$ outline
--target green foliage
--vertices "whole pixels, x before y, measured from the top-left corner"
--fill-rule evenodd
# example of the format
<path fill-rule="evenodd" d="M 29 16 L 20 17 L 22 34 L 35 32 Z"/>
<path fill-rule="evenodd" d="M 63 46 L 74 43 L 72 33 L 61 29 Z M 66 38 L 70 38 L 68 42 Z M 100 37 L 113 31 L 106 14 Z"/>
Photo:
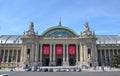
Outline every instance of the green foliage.
<path fill-rule="evenodd" d="M 10 68 L 7 66 L 0 66 L 0 68 Z"/>
<path fill-rule="evenodd" d="M 112 66 L 117 67 L 119 67 L 120 63 L 120 55 L 116 55 L 112 57 L 111 62 Z"/>

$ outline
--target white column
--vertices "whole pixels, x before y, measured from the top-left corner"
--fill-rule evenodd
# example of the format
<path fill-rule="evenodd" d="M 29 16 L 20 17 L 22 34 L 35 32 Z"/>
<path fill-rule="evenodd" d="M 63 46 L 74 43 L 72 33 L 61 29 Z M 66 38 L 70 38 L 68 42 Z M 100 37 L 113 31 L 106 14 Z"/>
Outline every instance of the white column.
<path fill-rule="evenodd" d="M 119 55 L 118 51 L 120 50 L 116 49 L 117 53 L 117 55 Z"/>
<path fill-rule="evenodd" d="M 9 54 L 10 50 L 8 50 L 7 62 L 9 63 Z"/>
<path fill-rule="evenodd" d="M 49 59 L 50 57 L 49 65 L 53 64 L 52 63 L 52 44 L 50 44 L 50 55 Z"/>
<path fill-rule="evenodd" d="M 91 66 L 94 66 L 95 60 L 95 48 L 94 44 L 92 44 L 91 55 L 92 56 L 90 56 L 92 60 L 91 61 L 93 62 L 90 62 L 94 65 Z"/>
<path fill-rule="evenodd" d="M 4 63 L 5 54 L 5 50 L 4 48 L 3 53 L 2 63 Z"/>
<path fill-rule="evenodd" d="M 82 66 L 83 64 L 83 55 L 84 57 L 83 52 L 83 46 L 84 45 L 80 44 L 80 61 Z"/>
<path fill-rule="evenodd" d="M 63 66 L 65 66 L 65 44 L 63 44 Z"/>
<path fill-rule="evenodd" d="M 16 51 L 16 63 L 18 59 L 18 48 Z"/>
<path fill-rule="evenodd" d="M 84 49 L 83 54 L 84 52 L 84 59 L 83 57 L 84 63 L 85 66 L 86 64 L 86 47 L 84 43 Z"/>
<path fill-rule="evenodd" d="M 53 47 L 53 65 L 56 65 L 56 52 L 55 48 L 56 44 L 54 44 Z"/>
<path fill-rule="evenodd" d="M 68 43 L 66 46 L 67 50 L 66 48 L 67 51 L 66 52 L 66 63 L 69 67 L 69 59 L 68 48 Z"/>
<path fill-rule="evenodd" d="M 36 42 L 35 54 L 35 58 L 36 66 L 38 63 L 38 48 L 39 48 L 37 43 Z"/>
<path fill-rule="evenodd" d="M 94 51 L 95 55 L 94 53 L 95 57 L 95 66 L 98 66 L 98 52 L 96 48 L 96 43 L 94 47 L 95 47 L 95 51 L 94 49 L 95 53 Z"/>
<path fill-rule="evenodd" d="M 42 66 L 42 48 L 43 44 L 40 44 L 40 66 Z"/>
<path fill-rule="evenodd" d="M 105 66 L 106 64 L 107 58 L 106 53 L 106 49 L 104 49 L 105 59 L 104 57 L 105 61 Z"/>
<path fill-rule="evenodd" d="M 35 60 L 34 53 L 35 49 L 34 48 L 34 44 L 30 44 L 32 45 L 31 52 L 31 58 L 30 56 L 31 60 L 32 65 L 33 65 Z"/>
<path fill-rule="evenodd" d="M 22 55 L 23 55 L 22 49 L 18 49 L 20 50 L 20 64 L 22 61 L 22 57 L 23 59 Z M 16 52 L 17 54 L 17 50 L 16 48 Z M 17 56 L 16 55 L 16 57 L 17 57 Z"/>
<path fill-rule="evenodd" d="M 78 44 L 76 44 L 76 65 L 77 67 L 79 62 L 78 61 Z"/>

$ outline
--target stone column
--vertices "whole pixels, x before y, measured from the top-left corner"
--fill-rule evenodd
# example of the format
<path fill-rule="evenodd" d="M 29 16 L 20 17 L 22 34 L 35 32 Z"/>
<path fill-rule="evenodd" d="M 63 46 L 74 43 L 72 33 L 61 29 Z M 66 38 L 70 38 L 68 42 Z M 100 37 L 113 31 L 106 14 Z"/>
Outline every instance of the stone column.
<path fill-rule="evenodd" d="M 56 52 L 55 48 L 56 44 L 54 44 L 53 47 L 53 65 L 56 65 Z"/>
<path fill-rule="evenodd" d="M 96 43 L 94 47 L 95 47 L 95 51 L 94 49 L 95 53 L 94 51 L 95 55 L 94 53 L 95 57 L 95 66 L 98 66 L 98 52 L 96 48 Z"/>
<path fill-rule="evenodd" d="M 5 50 L 4 48 L 3 53 L 2 63 L 4 63 L 5 54 Z"/>
<path fill-rule="evenodd" d="M 112 48 L 113 56 L 115 55 L 115 50 L 113 49 Z"/>
<path fill-rule="evenodd" d="M 7 62 L 9 63 L 9 56 L 10 50 L 8 50 Z"/>
<path fill-rule="evenodd" d="M 117 53 L 117 55 L 119 55 L 118 51 L 120 50 L 116 49 Z"/>
<path fill-rule="evenodd" d="M 18 48 L 16 51 L 16 63 L 18 59 Z M 22 52 L 22 51 L 21 50 L 21 52 Z"/>
<path fill-rule="evenodd" d="M 52 44 L 50 44 L 50 56 L 49 59 L 50 57 L 49 61 L 50 59 L 49 63 L 49 67 L 52 63 Z"/>
<path fill-rule="evenodd" d="M 104 51 L 105 56 L 104 60 L 105 58 L 105 64 L 106 66 L 107 59 L 106 52 L 106 48 Z"/>
<path fill-rule="evenodd" d="M 22 53 L 24 55 L 23 57 L 21 56 L 22 58 L 21 59 L 22 59 L 22 61 L 26 61 L 27 60 L 27 45 L 24 44 L 23 46 L 24 46 L 23 50 L 22 50 Z M 30 60 L 30 55 L 29 55 L 29 60 Z M 30 52 L 31 52 L 31 49 L 30 49 Z M 30 62 L 30 61 L 29 62 Z M 30 64 L 30 63 L 29 64 Z"/>
<path fill-rule="evenodd" d="M 78 60 L 78 44 L 76 44 L 76 65 L 77 67 L 79 63 Z"/>
<path fill-rule="evenodd" d="M 84 57 L 83 52 L 83 46 L 84 45 L 80 44 L 80 61 L 82 66 L 83 64 L 83 55 Z"/>
<path fill-rule="evenodd" d="M 35 52 L 35 65 L 38 65 L 38 52 L 39 46 L 38 48 L 38 43 L 36 43 Z"/>
<path fill-rule="evenodd" d="M 68 44 L 65 46 L 67 47 L 66 51 L 67 49 L 66 54 L 66 65 L 69 66 L 69 59 L 68 48 Z"/>
<path fill-rule="evenodd" d="M 63 66 L 65 66 L 66 65 L 65 60 L 65 44 L 63 44 Z"/>
<path fill-rule="evenodd" d="M 90 44 L 92 45 L 90 58 L 91 60 L 92 66 L 95 66 L 95 59 L 96 61 L 95 56 L 96 58 L 95 53 L 96 55 L 95 50 L 95 45 L 94 44 Z"/>
<path fill-rule="evenodd" d="M 34 65 L 35 60 L 34 53 L 35 49 L 34 48 L 34 44 L 31 44 L 31 46 L 32 46 L 30 51 L 31 51 L 30 59 L 31 58 L 30 60 L 32 65 Z"/>
<path fill-rule="evenodd" d="M 42 66 L 42 51 L 43 53 L 42 48 L 43 44 L 40 44 L 40 61 L 39 65 Z"/>
<path fill-rule="evenodd" d="M 87 61 L 86 58 L 87 54 L 86 56 L 87 53 L 86 52 L 87 50 L 85 44 L 84 45 L 84 52 L 83 50 L 84 54 L 84 58 L 83 56 L 84 64 L 85 66 Z"/>
<path fill-rule="evenodd" d="M 110 59 L 110 49 L 108 49 L 108 55 Z"/>
<path fill-rule="evenodd" d="M 27 56 L 26 52 L 27 50 L 25 44 L 22 44 L 21 53 L 21 60 L 19 60 L 23 63 L 25 63 L 27 57 L 26 54 Z M 18 53 L 18 50 L 17 51 Z M 17 56 L 18 58 L 18 55 Z"/>

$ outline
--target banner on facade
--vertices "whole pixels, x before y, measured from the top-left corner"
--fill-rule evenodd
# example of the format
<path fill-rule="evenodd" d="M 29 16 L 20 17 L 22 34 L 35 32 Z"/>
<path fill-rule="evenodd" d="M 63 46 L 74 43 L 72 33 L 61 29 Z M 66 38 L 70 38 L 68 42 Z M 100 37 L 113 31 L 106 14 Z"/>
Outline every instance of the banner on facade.
<path fill-rule="evenodd" d="M 69 54 L 71 55 L 75 55 L 76 51 L 76 49 L 75 45 L 70 45 L 69 48 Z"/>
<path fill-rule="evenodd" d="M 62 45 L 57 45 L 56 48 L 56 55 L 62 55 L 63 53 L 63 49 Z"/>
<path fill-rule="evenodd" d="M 50 53 L 50 46 L 48 45 L 43 45 L 43 55 L 49 55 Z"/>

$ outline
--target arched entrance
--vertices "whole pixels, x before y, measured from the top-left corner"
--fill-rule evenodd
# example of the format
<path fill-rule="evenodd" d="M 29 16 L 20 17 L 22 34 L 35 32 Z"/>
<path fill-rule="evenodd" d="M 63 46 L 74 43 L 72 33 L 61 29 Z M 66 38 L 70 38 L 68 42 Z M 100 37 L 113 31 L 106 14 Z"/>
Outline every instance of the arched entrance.
<path fill-rule="evenodd" d="M 42 58 L 43 62 L 43 66 L 49 66 L 49 62 L 50 52 L 50 45 L 48 44 L 44 44 L 42 48 L 43 52 L 43 56 L 42 54 L 43 58 L 42 56 L 43 60 Z"/>
<path fill-rule="evenodd" d="M 75 66 L 76 60 L 75 54 L 74 56 L 69 56 L 69 65 L 71 66 Z"/>
<path fill-rule="evenodd" d="M 69 51 L 68 54 L 69 52 L 69 65 L 71 66 L 75 66 L 76 60 L 76 46 L 74 44 L 70 44 L 68 47 Z"/>
<path fill-rule="evenodd" d="M 49 66 L 49 56 L 43 56 L 43 66 Z"/>
<path fill-rule="evenodd" d="M 62 44 L 57 44 L 56 47 L 56 66 L 62 66 L 63 56 L 63 48 Z"/>
<path fill-rule="evenodd" d="M 56 56 L 56 66 L 62 66 L 62 62 L 63 62 L 62 56 Z"/>

